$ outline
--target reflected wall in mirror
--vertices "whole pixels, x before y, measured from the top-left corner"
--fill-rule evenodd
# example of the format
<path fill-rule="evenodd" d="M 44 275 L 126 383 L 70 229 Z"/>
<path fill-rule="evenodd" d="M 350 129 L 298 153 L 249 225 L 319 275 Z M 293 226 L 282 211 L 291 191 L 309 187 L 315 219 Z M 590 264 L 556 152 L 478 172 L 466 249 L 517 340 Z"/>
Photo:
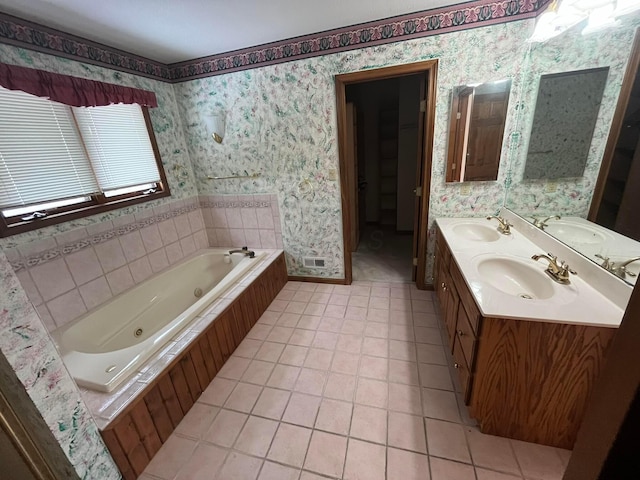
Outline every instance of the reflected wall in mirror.
<path fill-rule="evenodd" d="M 569 178 L 583 176 L 608 74 L 609 67 L 544 75 L 540 79 L 533 122 L 529 138 L 529 144 L 523 180 Z"/>
<path fill-rule="evenodd" d="M 497 81 L 479 84 L 471 84 L 455 87 L 452 94 L 452 101 L 446 178 L 446 182 L 497 181 L 511 84 L 510 78 Z"/>

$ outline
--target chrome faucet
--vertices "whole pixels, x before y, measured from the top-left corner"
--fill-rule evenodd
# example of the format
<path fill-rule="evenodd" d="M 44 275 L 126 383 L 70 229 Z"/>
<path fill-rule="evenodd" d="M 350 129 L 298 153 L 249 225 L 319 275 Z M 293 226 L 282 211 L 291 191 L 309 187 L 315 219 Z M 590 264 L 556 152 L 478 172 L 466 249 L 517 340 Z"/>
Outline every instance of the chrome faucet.
<path fill-rule="evenodd" d="M 552 219 L 559 220 L 562 218 L 558 215 L 554 215 L 542 220 L 536 217 L 532 217 L 533 222 L 532 222 L 534 226 L 540 228 L 542 231 L 548 225 L 546 222 Z"/>
<path fill-rule="evenodd" d="M 496 219 L 500 224 L 497 228 L 497 229 L 501 234 L 505 235 L 509 235 L 511 234 L 510 227 L 514 226 L 507 221 L 509 220 L 506 220 L 500 216 L 489 216 L 488 215 L 487 220 Z"/>
<path fill-rule="evenodd" d="M 604 257 L 599 254 L 594 255 L 603 260 L 601 266 L 607 270 L 613 273 L 620 278 L 625 279 L 627 274 L 631 277 L 637 276 L 636 274 L 627 270 L 626 268 L 629 264 L 640 260 L 640 257 L 635 257 L 628 260 L 624 262 L 619 264 L 610 260 L 608 257 Z"/>
<path fill-rule="evenodd" d="M 240 253 L 245 255 L 249 257 L 250 258 L 254 258 L 255 256 L 255 252 L 250 250 L 249 251 L 247 246 L 245 246 L 240 249 L 238 249 L 230 250 L 229 253 L 230 255 L 236 253 Z"/>
<path fill-rule="evenodd" d="M 543 259 L 548 260 L 548 266 L 545 272 L 548 276 L 558 283 L 566 285 L 570 284 L 569 274 L 573 274 L 576 275 L 577 273 L 571 269 L 564 261 L 558 262 L 557 257 L 549 252 L 547 255 L 542 254 L 538 255 L 533 255 L 531 258 L 536 261 Z"/>

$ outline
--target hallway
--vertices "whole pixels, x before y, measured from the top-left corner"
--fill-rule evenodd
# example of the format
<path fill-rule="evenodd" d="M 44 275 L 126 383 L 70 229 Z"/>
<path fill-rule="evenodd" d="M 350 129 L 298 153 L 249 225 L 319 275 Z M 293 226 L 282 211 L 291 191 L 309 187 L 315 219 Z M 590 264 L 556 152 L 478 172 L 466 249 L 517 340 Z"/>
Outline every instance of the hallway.
<path fill-rule="evenodd" d="M 412 274 L 412 248 L 413 236 L 409 234 L 398 234 L 392 229 L 382 229 L 376 226 L 367 226 L 361 233 L 360 241 L 357 251 L 352 253 L 352 273 L 354 281 L 369 281 L 399 283 L 410 283 Z"/>

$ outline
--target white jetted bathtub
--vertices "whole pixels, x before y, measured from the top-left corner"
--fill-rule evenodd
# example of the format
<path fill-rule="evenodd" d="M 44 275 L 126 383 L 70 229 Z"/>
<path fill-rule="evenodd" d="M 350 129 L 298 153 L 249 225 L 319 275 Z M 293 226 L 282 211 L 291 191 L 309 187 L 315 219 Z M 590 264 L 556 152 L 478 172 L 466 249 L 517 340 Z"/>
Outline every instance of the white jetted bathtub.
<path fill-rule="evenodd" d="M 228 255 L 229 249 L 208 249 L 156 275 L 89 312 L 70 324 L 53 332 L 53 336 L 59 348 L 66 366 L 78 384 L 91 389 L 109 392 L 130 376 L 143 363 L 193 320 L 196 316 L 250 270 L 263 253 L 257 252 L 253 259 L 241 254 Z"/>

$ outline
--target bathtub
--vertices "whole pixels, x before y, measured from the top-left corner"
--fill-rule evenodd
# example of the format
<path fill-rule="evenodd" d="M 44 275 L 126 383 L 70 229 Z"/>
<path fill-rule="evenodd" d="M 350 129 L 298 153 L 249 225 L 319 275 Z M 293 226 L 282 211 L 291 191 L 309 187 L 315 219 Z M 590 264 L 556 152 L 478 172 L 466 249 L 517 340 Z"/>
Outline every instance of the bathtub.
<path fill-rule="evenodd" d="M 252 259 L 241 254 L 228 255 L 228 249 L 206 249 L 180 263 L 154 276 L 87 313 L 70 324 L 55 330 L 52 334 L 66 366 L 78 385 L 103 392 L 110 392 L 130 376 L 150 357 L 186 326 L 251 268 L 265 254 L 260 252 Z"/>

